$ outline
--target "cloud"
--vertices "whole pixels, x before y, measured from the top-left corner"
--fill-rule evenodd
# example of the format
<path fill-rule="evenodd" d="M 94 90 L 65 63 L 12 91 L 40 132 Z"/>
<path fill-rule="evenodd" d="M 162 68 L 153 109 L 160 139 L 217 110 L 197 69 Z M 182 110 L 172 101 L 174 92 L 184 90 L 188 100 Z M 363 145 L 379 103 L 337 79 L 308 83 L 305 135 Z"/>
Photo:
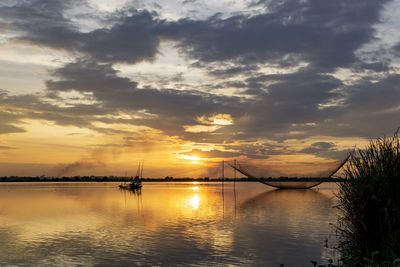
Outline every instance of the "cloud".
<path fill-rule="evenodd" d="M 205 143 L 233 144 L 240 143 L 234 150 L 250 158 L 265 158 L 273 155 L 291 153 L 285 146 L 273 147 L 259 140 L 271 140 L 282 142 L 289 139 L 301 140 L 312 136 L 369 137 L 393 131 L 397 126 L 400 107 L 399 76 L 389 61 L 376 57 L 371 61 L 364 61 L 356 52 L 376 38 L 375 25 L 381 21 L 380 13 L 387 1 L 366 1 L 340 0 L 322 4 L 318 0 L 300 1 L 258 1 L 256 5 L 267 7 L 265 12 L 256 14 L 216 15 L 200 20 L 185 18 L 177 20 L 165 20 L 157 13 L 132 7 L 121 9 L 113 13 L 97 14 L 87 3 L 73 0 L 66 1 L 35 0 L 18 2 L 14 5 L 0 5 L 1 29 L 13 35 L 6 40 L 68 51 L 70 57 L 67 63 L 50 71 L 51 78 L 45 82 L 46 90 L 38 94 L 11 94 L 0 90 L 0 104 L 8 109 L 0 111 L 0 133 L 22 132 L 21 123 L 24 118 L 49 120 L 61 125 L 72 125 L 89 128 L 107 134 L 119 133 L 129 135 L 129 131 L 108 127 L 98 127 L 99 123 L 110 125 L 121 124 L 156 129 L 167 135 L 179 137 L 186 141 Z M 181 56 L 188 60 L 190 67 L 205 70 L 208 80 L 195 82 L 186 86 L 184 76 L 180 74 L 170 78 L 182 84 L 178 87 L 148 84 L 132 74 L 125 77 L 116 70 L 119 63 L 136 64 L 145 60 L 156 65 L 160 42 L 173 41 Z M 69 14 L 79 6 L 82 10 L 89 11 L 99 24 L 86 30 Z M 316 143 L 302 151 L 318 155 L 333 155 L 339 149 Z M 362 75 L 350 83 L 335 71 L 343 69 Z M 208 151 L 212 156 L 228 151 Z M 372 78 L 364 74 L 380 72 Z M 195 1 L 184 1 L 187 6 Z M 67 99 L 66 94 L 76 97 Z"/>
<path fill-rule="evenodd" d="M 96 61 L 109 62 L 119 62 L 134 63 L 146 60 L 153 60 L 158 52 L 158 49 L 161 39 L 157 32 L 156 26 L 160 23 L 156 17 L 155 19 L 156 14 L 145 11 L 141 11 L 133 10 L 129 16 L 124 17 L 109 29 L 99 29 L 87 34 L 85 38 L 86 42 L 82 46 L 81 51 L 95 59 Z"/>
<path fill-rule="evenodd" d="M 23 2 L 10 6 L 0 6 L 0 14 L 7 22 L 0 23 L 0 27 L 16 33 L 18 35 L 12 40 L 27 42 L 36 45 L 44 46 L 55 49 L 62 49 L 75 54 L 77 53 L 101 62 L 122 62 L 135 63 L 144 60 L 152 60 L 158 52 L 158 48 L 160 41 L 160 37 L 155 28 L 161 22 L 157 19 L 156 14 L 144 10 L 140 11 L 133 9 L 128 9 L 122 14 L 116 13 L 107 17 L 99 15 L 96 21 L 106 20 L 110 27 L 98 28 L 88 32 L 81 29 L 80 25 L 71 19 L 66 13 L 72 9 L 83 9 L 81 16 L 88 16 L 83 12 L 88 11 L 95 12 L 86 1 L 69 0 L 65 1 L 57 0 L 53 1 L 45 0 L 36 0 Z"/>
<path fill-rule="evenodd" d="M 336 159 L 343 159 L 346 155 L 352 149 L 344 149 L 344 150 L 337 147 L 335 143 L 329 142 L 319 141 L 321 142 L 315 142 L 310 145 L 310 146 L 303 148 L 300 152 L 309 154 L 313 154 L 317 156 Z"/>
<path fill-rule="evenodd" d="M 13 39 L 32 43 L 58 49 L 74 50 L 80 45 L 80 39 L 84 36 L 79 33 L 78 27 L 67 18 L 65 17 L 64 12 L 74 6 L 79 4 L 80 1 L 70 0 L 35 0 L 31 1 L 22 1 L 18 2 L 14 5 L 8 6 L 0 6 L 0 16 L 5 20 L 0 25 L 1 28 L 16 31 L 19 35 Z"/>
<path fill-rule="evenodd" d="M 16 149 L 14 147 L 0 145 L 0 150 L 7 150 Z"/>
<path fill-rule="evenodd" d="M 400 79 L 400 75 L 396 74 L 392 74 L 378 81 L 367 78 L 361 80 L 356 84 L 350 87 L 346 87 L 343 93 L 345 94 L 344 108 L 337 120 L 344 125 L 346 125 L 346 133 L 356 135 L 354 136 L 375 137 L 394 132 L 399 127 L 400 123 L 398 119 L 400 115 L 400 89 L 399 85 Z"/>
<path fill-rule="evenodd" d="M 226 18 L 216 15 L 204 21 L 181 20 L 177 23 L 171 24 L 169 30 L 175 33 L 182 41 L 179 45 L 192 57 L 203 62 L 228 61 L 233 61 L 245 64 L 254 64 L 258 62 L 272 62 L 283 65 L 290 65 L 297 64 L 302 61 L 308 62 L 312 67 L 321 70 L 331 70 L 338 67 L 347 66 L 359 61 L 354 52 L 364 44 L 374 39 L 374 32 L 373 25 L 378 22 L 381 9 L 387 1 L 349 1 L 345 0 L 335 1 L 322 5 L 316 0 L 309 1 L 281 1 L 277 4 L 270 1 L 260 1 L 259 4 L 265 4 L 269 12 L 253 16 L 239 15 Z"/>
<path fill-rule="evenodd" d="M 312 144 L 309 147 L 302 149 L 302 152 L 309 153 L 318 152 L 322 150 L 323 151 L 333 149 L 335 146 L 335 144 L 331 142 L 316 142 Z"/>
<path fill-rule="evenodd" d="M 268 142 L 264 141 L 259 141 L 247 142 L 244 140 L 236 144 L 228 144 L 225 149 L 231 149 L 239 151 L 243 154 L 242 155 L 250 159 L 266 159 L 272 156 L 281 155 L 294 154 L 297 152 L 294 150 L 289 148 L 286 144 L 282 143 L 277 143 L 272 141 Z"/>
<path fill-rule="evenodd" d="M 185 132 L 196 133 L 213 132 L 221 128 L 221 126 L 215 125 L 185 125 L 184 128 Z"/>
<path fill-rule="evenodd" d="M 16 122 L 14 121 L 10 121 L 10 119 L 7 123 L 4 118 L 4 114 L 1 114 L 0 112 L 0 118 L 2 121 L 0 124 L 0 134 L 4 134 L 17 133 L 24 132 L 25 130 L 19 127 L 13 125 L 8 122 Z"/>
<path fill-rule="evenodd" d="M 2 106 L 1 103 L 5 101 L 6 100 L 8 96 L 8 92 L 0 89 L 0 107 L 1 107 L 0 114 L 0 135 L 3 134 L 17 133 L 24 132 L 24 129 L 14 125 L 20 123 L 21 115 L 17 113 L 13 112 L 13 108 L 11 107 L 6 106 Z"/>
<path fill-rule="evenodd" d="M 202 158 L 210 159 L 211 158 L 231 158 L 238 157 L 242 154 L 238 152 L 227 151 L 217 150 L 213 150 L 205 151 L 198 149 L 192 149 L 192 150 L 188 152 L 180 153 L 182 155 L 192 156 L 196 156 Z"/>
<path fill-rule="evenodd" d="M 192 4 L 198 1 L 196 0 L 183 0 L 182 3 L 182 5 Z"/>
<path fill-rule="evenodd" d="M 244 73 L 248 73 L 253 72 L 259 69 L 257 66 L 253 65 L 247 65 L 229 66 L 224 68 L 219 65 L 221 64 L 217 64 L 220 66 L 217 68 L 211 67 L 208 64 L 203 66 L 210 70 L 207 72 L 211 75 L 219 77 L 230 77 Z"/>
<path fill-rule="evenodd" d="M 157 54 L 160 42 L 165 39 L 178 41 L 178 45 L 186 54 L 206 64 L 220 61 L 242 63 L 231 68 L 210 71 L 215 75 L 231 75 L 256 68 L 254 64 L 261 62 L 275 63 L 282 66 L 295 65 L 303 61 L 320 71 L 343 67 L 359 62 L 354 52 L 364 44 L 374 39 L 374 24 L 378 23 L 381 9 L 387 1 L 354 1 L 342 0 L 322 5 L 317 0 L 305 1 L 280 1 L 278 5 L 268 1 L 260 1 L 258 5 L 265 4 L 270 12 L 251 16 L 247 15 L 236 15 L 225 18 L 217 14 L 205 20 L 181 19 L 177 21 L 160 20 L 157 13 L 131 8 L 127 8 L 99 20 L 106 19 L 112 25 L 84 32 L 64 13 L 78 4 L 78 0 L 60 1 L 37 0 L 0 8 L 0 14 L 11 22 L 5 24 L 21 34 L 16 39 L 39 45 L 79 52 L 97 61 L 106 62 L 120 62 L 135 63 L 145 60 L 152 61 Z M 90 6 L 85 2 L 83 5 L 90 10 Z"/>
<path fill-rule="evenodd" d="M 133 119 L 126 121 L 129 123 L 148 126 L 163 130 L 170 133 L 177 134 L 182 134 L 183 126 L 196 123 L 196 118 L 209 114 L 226 113 L 229 111 L 234 113 L 240 104 L 240 99 L 236 97 L 221 96 L 204 93 L 199 91 L 179 90 L 167 88 L 160 89 L 152 88 L 141 89 L 137 87 L 137 83 L 127 78 L 119 77 L 117 71 L 114 70 L 110 64 L 100 64 L 85 60 L 81 60 L 76 62 L 68 64 L 63 67 L 58 69 L 53 72 L 54 79 L 47 81 L 47 87 L 50 96 L 57 98 L 60 92 L 64 92 L 77 91 L 83 93 L 92 93 L 94 98 L 100 103 L 102 110 L 112 113 L 122 110 L 133 111 L 144 110 L 152 114 L 156 114 L 153 119 Z M 99 104 L 93 106 L 95 111 Z M 86 113 L 82 110 L 82 116 Z"/>
<path fill-rule="evenodd" d="M 203 158 L 239 158 L 243 159 L 244 157 L 250 159 L 266 159 L 272 156 L 277 155 L 281 155 L 290 154 L 296 152 L 294 150 L 290 150 L 284 145 L 279 145 L 268 143 L 252 142 L 254 143 L 246 144 L 243 143 L 239 144 L 223 144 L 222 146 L 225 150 L 218 149 L 206 150 L 196 149 L 186 152 L 180 154 L 184 155 L 193 156 L 197 156 Z"/>

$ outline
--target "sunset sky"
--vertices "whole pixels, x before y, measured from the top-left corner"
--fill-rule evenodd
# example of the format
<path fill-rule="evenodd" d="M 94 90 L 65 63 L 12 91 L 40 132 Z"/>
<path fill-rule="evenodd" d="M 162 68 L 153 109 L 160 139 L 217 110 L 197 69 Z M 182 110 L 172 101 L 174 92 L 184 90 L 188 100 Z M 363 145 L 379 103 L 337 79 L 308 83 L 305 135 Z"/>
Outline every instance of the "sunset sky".
<path fill-rule="evenodd" d="M 393 133 L 400 125 L 400 1 L 370 0 L 209 0 L 142 0 L 1 0 L 0 5 L 0 175 L 134 175 L 139 161 L 145 160 L 144 175 L 148 177 L 217 176 L 219 160 L 236 160 L 257 167 L 263 175 L 283 175 L 322 172 L 344 157 L 355 146 L 362 148 L 371 138 Z"/>

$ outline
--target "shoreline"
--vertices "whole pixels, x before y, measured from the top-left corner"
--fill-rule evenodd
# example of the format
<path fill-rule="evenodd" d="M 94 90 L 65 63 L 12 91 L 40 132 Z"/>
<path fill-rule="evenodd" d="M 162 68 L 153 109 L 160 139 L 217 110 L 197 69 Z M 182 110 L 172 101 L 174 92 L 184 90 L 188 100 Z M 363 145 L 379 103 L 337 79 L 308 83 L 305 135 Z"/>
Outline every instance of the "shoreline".
<path fill-rule="evenodd" d="M 0 183 L 19 182 L 44 182 L 42 183 L 51 182 L 117 182 L 127 182 L 131 181 L 132 177 L 103 176 L 90 176 L 58 177 L 20 177 L 8 176 L 6 177 L 0 177 Z M 189 178 L 191 177 L 173 178 L 169 177 L 167 178 L 142 178 L 141 180 L 144 182 L 212 182 L 259 182 L 258 179 L 240 177 L 242 178 L 207 178 L 209 177 L 201 178 Z M 328 182 L 335 183 L 345 181 L 341 178 L 312 177 L 279 177 L 275 178 L 269 177 L 264 178 L 259 178 L 263 181 L 279 182 L 308 181 L 319 180 L 323 182 Z"/>

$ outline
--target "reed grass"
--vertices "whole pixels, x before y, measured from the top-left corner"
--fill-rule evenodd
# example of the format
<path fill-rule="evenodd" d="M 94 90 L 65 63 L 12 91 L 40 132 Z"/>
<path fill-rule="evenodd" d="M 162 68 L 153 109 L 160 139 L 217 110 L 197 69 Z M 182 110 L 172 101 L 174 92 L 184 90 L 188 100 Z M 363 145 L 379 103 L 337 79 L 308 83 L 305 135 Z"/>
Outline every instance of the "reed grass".
<path fill-rule="evenodd" d="M 371 140 L 366 149 L 362 150 L 355 150 L 351 155 L 345 168 L 345 175 L 349 182 L 341 183 L 338 195 L 341 214 L 338 225 L 339 237 L 339 244 L 338 248 L 343 258 L 344 266 L 398 266 L 400 254 L 400 145 L 399 130 L 392 136 Z"/>

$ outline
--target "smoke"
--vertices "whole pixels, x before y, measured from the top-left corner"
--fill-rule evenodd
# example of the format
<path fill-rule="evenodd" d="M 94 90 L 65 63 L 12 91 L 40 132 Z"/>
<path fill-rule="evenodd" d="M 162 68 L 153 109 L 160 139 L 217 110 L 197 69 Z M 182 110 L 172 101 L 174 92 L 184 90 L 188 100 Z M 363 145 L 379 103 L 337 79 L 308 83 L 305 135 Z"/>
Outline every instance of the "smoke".
<path fill-rule="evenodd" d="M 102 162 L 97 160 L 98 161 L 78 161 L 68 164 L 62 165 L 58 167 L 57 175 L 60 177 L 62 176 L 66 176 L 81 171 L 87 171 L 87 170 L 105 166 L 106 165 Z"/>

